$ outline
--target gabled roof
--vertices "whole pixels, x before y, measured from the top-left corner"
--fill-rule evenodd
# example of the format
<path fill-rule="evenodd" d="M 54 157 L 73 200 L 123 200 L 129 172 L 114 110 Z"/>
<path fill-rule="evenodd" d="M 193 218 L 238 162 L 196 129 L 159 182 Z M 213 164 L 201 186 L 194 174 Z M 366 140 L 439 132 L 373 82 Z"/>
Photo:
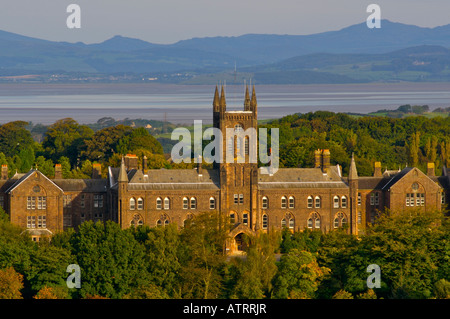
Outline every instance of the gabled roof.
<path fill-rule="evenodd" d="M 63 189 L 57 185 L 51 180 L 39 171 L 34 169 L 31 169 L 31 170 L 20 178 L 8 189 L 7 189 L 5 193 L 10 193 L 16 188 L 23 182 L 26 180 L 36 172 L 39 174 L 51 183 L 62 192 L 63 192 Z"/>

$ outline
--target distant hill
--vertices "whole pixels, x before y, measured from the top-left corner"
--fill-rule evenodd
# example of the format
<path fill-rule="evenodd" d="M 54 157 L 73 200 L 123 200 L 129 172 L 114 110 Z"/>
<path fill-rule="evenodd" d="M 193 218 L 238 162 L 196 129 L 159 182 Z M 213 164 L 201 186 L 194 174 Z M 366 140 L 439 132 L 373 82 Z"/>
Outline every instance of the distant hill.
<path fill-rule="evenodd" d="M 127 74 L 129 78 L 136 81 L 146 77 L 158 81 L 196 83 L 216 82 L 216 76 L 224 76 L 223 72 L 233 72 L 236 65 L 238 71 L 254 77 L 262 82 L 291 83 L 342 83 L 395 80 L 448 80 L 447 71 L 448 48 L 450 48 L 450 25 L 433 28 L 425 28 L 382 20 L 381 29 L 368 29 L 365 23 L 350 26 L 340 30 L 308 35 L 286 35 L 250 34 L 234 37 L 217 37 L 195 38 L 166 45 L 150 43 L 139 39 L 117 36 L 100 43 L 93 44 L 58 42 L 37 39 L 3 31 L 0 31 L 0 81 L 10 79 L 3 77 L 30 74 L 62 74 L 69 73 L 68 78 L 98 75 L 98 79 L 106 78 L 110 75 Z M 414 62 L 414 55 L 420 59 Z"/>

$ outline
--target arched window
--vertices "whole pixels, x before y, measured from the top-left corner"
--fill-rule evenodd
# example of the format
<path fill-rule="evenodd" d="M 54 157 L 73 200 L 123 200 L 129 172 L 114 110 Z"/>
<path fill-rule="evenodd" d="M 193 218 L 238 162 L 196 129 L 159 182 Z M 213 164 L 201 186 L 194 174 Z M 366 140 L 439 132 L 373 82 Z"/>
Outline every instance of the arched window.
<path fill-rule="evenodd" d="M 167 197 L 165 197 L 164 200 L 164 209 L 166 210 L 170 209 L 170 199 Z"/>
<path fill-rule="evenodd" d="M 189 201 L 187 197 L 183 197 L 183 209 L 188 209 L 189 207 Z"/>
<path fill-rule="evenodd" d="M 243 216 L 243 223 L 244 225 L 248 225 L 248 213 L 244 213 Z"/>
<path fill-rule="evenodd" d="M 341 208 L 347 208 L 347 198 L 346 196 L 342 196 L 341 199 Z"/>
<path fill-rule="evenodd" d="M 262 229 L 268 229 L 268 218 L 267 214 L 263 214 L 262 219 Z"/>
<path fill-rule="evenodd" d="M 230 214 L 229 216 L 231 225 L 234 225 L 236 222 L 236 217 L 235 213 L 230 213 Z"/>
<path fill-rule="evenodd" d="M 321 206 L 321 198 L 318 196 L 316 196 L 315 199 L 315 208 L 320 208 Z"/>
<path fill-rule="evenodd" d="M 129 209 L 131 210 L 135 210 L 136 206 L 136 202 L 134 198 L 130 198 L 129 203 Z"/>
<path fill-rule="evenodd" d="M 160 220 L 157 221 L 157 226 L 162 226 L 162 221 Z"/>
<path fill-rule="evenodd" d="M 334 222 L 334 228 L 343 227 L 347 222 L 347 220 L 345 214 L 341 212 L 339 212 L 335 215 Z"/>
<path fill-rule="evenodd" d="M 312 196 L 308 196 L 307 201 L 307 207 L 309 208 L 313 208 L 313 198 Z"/>
<path fill-rule="evenodd" d="M 214 197 L 210 197 L 209 202 L 210 209 L 215 209 L 216 207 L 215 203 L 215 199 Z"/>
<path fill-rule="evenodd" d="M 289 196 L 289 207 L 290 209 L 294 209 L 295 205 L 295 198 L 293 196 Z"/>
<path fill-rule="evenodd" d="M 333 199 L 333 207 L 335 208 L 339 208 L 339 198 L 338 196 L 334 196 Z"/>
<path fill-rule="evenodd" d="M 263 198 L 262 196 L 262 209 L 268 209 L 269 204 L 268 199 L 265 195 Z"/>
<path fill-rule="evenodd" d="M 196 209 L 196 199 L 195 197 L 191 197 L 190 200 L 190 208 L 192 209 Z"/>
<path fill-rule="evenodd" d="M 161 210 L 162 208 L 162 200 L 159 196 L 156 200 L 156 209 Z"/>
<path fill-rule="evenodd" d="M 144 207 L 143 200 L 142 198 L 138 198 L 137 203 L 137 209 L 139 210 L 143 210 L 143 205 Z"/>
<path fill-rule="evenodd" d="M 281 208 L 287 208 L 287 198 L 284 196 L 282 196 L 281 199 Z"/>
<path fill-rule="evenodd" d="M 320 229 L 320 217 L 318 213 L 314 212 L 315 213 L 311 213 L 309 218 L 307 221 L 307 227 L 311 229 L 313 228 Z"/>
<path fill-rule="evenodd" d="M 131 226 L 138 226 L 143 225 L 143 220 L 141 215 L 137 214 L 136 213 L 133 217 L 133 218 L 130 223 Z"/>
<path fill-rule="evenodd" d="M 281 227 L 284 228 L 286 227 L 286 220 L 284 217 L 281 221 Z"/>
<path fill-rule="evenodd" d="M 164 222 L 164 226 L 170 225 L 169 224 L 169 220 L 166 219 Z"/>
<path fill-rule="evenodd" d="M 289 229 L 294 229 L 295 223 L 295 222 L 294 218 L 290 218 L 289 221 Z"/>
<path fill-rule="evenodd" d="M 186 217 L 183 222 L 183 226 L 185 227 L 189 225 L 192 221 L 194 217 L 195 216 L 191 213 L 188 213 L 186 216 Z"/>

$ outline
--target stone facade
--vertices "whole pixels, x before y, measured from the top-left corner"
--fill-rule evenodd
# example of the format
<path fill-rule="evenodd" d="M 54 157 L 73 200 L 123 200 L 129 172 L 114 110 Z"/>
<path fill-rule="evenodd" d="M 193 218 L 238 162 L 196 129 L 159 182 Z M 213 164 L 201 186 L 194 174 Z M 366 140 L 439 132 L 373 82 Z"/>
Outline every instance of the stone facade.
<path fill-rule="evenodd" d="M 416 168 L 407 167 L 402 170 L 381 172 L 381 163 L 375 162 L 374 176 L 366 177 L 358 176 L 354 159 L 350 159 L 350 171 L 348 176 L 343 176 L 339 165 L 330 165 L 332 154 L 327 150 L 317 150 L 314 155 L 316 164 L 311 168 L 282 168 L 271 174 L 263 174 L 261 168 L 248 160 L 249 152 L 257 147 L 255 140 L 247 139 L 230 141 L 223 133 L 223 146 L 233 142 L 235 162 L 214 163 L 213 169 L 204 169 L 200 162 L 196 169 L 169 170 L 163 169 L 147 169 L 146 158 L 141 161 L 133 154 L 124 156 L 120 167 L 109 167 L 107 180 L 100 177 L 101 167 L 94 165 L 92 180 L 63 179 L 59 167 L 55 167 L 55 179 L 49 179 L 37 170 L 32 170 L 26 174 L 17 174 L 9 179 L 3 172 L 8 167 L 2 167 L 2 175 L 0 182 L 0 203 L 9 214 L 12 222 L 27 230 L 36 239 L 44 235 L 50 235 L 71 227 L 76 228 L 86 220 L 113 220 L 125 228 L 135 225 L 163 226 L 174 223 L 183 228 L 184 222 L 205 211 L 212 211 L 227 215 L 233 225 L 227 247 L 231 251 L 243 248 L 239 240 L 242 234 L 253 234 L 259 231 L 266 232 L 284 227 L 294 231 L 301 231 L 307 228 L 326 232 L 343 227 L 353 234 L 363 233 L 367 223 L 374 222 L 376 216 L 386 208 L 396 211 L 405 209 L 442 210 L 449 199 L 450 176 L 444 167 L 442 176 L 434 176 L 434 164 L 430 164 L 426 175 Z M 224 132 L 228 129 L 245 131 L 249 128 L 257 128 L 257 102 L 254 86 L 251 98 L 247 87 L 243 111 L 227 111 L 223 86 L 220 95 L 216 86 L 213 102 L 213 126 Z M 245 157 L 244 163 L 239 163 L 237 153 Z"/>

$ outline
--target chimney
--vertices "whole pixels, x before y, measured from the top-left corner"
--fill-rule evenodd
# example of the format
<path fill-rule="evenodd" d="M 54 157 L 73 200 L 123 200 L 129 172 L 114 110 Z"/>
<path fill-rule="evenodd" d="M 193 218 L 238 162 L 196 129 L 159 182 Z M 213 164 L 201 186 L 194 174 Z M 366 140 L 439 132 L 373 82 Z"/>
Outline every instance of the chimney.
<path fill-rule="evenodd" d="M 145 175 L 147 172 L 147 158 L 144 154 L 142 164 L 142 170 Z"/>
<path fill-rule="evenodd" d="M 55 179 L 63 179 L 62 172 L 62 168 L 61 164 L 55 164 Z"/>
<path fill-rule="evenodd" d="M 8 165 L 4 165 L 6 164 L 2 165 L 1 172 L 1 180 L 7 180 L 8 178 Z"/>
<path fill-rule="evenodd" d="M 197 164 L 197 172 L 199 176 L 202 176 L 202 158 L 199 154 Z"/>
<path fill-rule="evenodd" d="M 322 171 L 325 175 L 327 173 L 330 166 L 330 151 L 328 149 L 324 149 L 322 153 Z"/>
<path fill-rule="evenodd" d="M 373 177 L 381 177 L 382 175 L 382 173 L 381 162 L 375 162 L 374 165 L 374 170 Z"/>
<path fill-rule="evenodd" d="M 430 178 L 431 177 L 435 176 L 435 164 L 431 162 L 430 161 L 427 165 L 427 174 Z"/>
<path fill-rule="evenodd" d="M 322 151 L 319 149 L 318 149 L 314 151 L 314 164 L 315 162 L 314 167 L 316 168 L 320 168 L 321 166 L 321 159 Z"/>
<path fill-rule="evenodd" d="M 134 154 L 127 154 L 125 157 L 125 165 L 128 171 L 132 169 L 138 169 L 138 157 Z"/>
<path fill-rule="evenodd" d="M 92 179 L 101 179 L 101 164 L 97 163 L 94 163 L 93 166 L 92 175 Z"/>

